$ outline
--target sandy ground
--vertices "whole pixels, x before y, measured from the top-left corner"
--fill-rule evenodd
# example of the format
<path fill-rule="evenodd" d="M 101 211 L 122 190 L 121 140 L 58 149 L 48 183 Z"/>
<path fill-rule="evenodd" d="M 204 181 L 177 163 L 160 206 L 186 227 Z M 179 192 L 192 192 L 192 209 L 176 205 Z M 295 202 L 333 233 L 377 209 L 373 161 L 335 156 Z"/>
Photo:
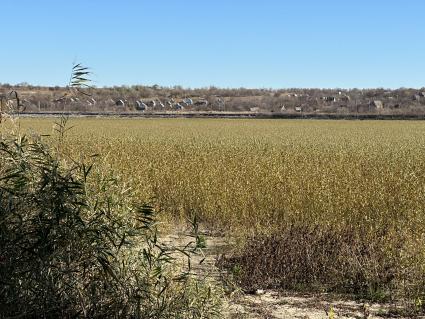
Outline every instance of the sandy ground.
<path fill-rule="evenodd" d="M 296 318 L 305 319 L 327 319 L 331 318 L 336 319 L 350 318 L 355 319 L 367 318 L 371 319 L 376 318 L 410 318 L 398 315 L 397 306 L 385 304 L 368 304 L 338 296 L 326 294 L 298 294 L 291 292 L 286 292 L 270 290 L 265 290 L 250 294 L 245 294 L 239 291 L 233 292 L 227 296 L 224 309 L 224 318 L 238 319 L 242 318 L 265 319 L 292 319 Z M 220 237 L 206 236 L 207 240 L 207 248 L 204 249 L 202 254 L 197 255 L 192 258 L 192 270 L 199 278 L 216 280 L 220 285 L 224 274 L 215 266 L 218 255 L 229 250 L 229 244 L 224 238 Z M 181 231 L 165 237 L 164 241 L 181 248 L 185 246 L 190 242 L 195 240 L 185 231 Z"/>
<path fill-rule="evenodd" d="M 299 295 L 274 291 L 267 291 L 261 295 L 246 295 L 230 300 L 229 307 L 227 311 L 227 318 L 267 318 L 271 319 L 296 318 L 310 319 L 343 318 L 352 318 L 356 319 L 365 318 L 385 318 L 394 317 L 395 310 L 387 305 L 374 304 L 370 305 L 356 302 L 352 300 L 345 300 L 339 299 L 335 296 L 317 295 Z"/>

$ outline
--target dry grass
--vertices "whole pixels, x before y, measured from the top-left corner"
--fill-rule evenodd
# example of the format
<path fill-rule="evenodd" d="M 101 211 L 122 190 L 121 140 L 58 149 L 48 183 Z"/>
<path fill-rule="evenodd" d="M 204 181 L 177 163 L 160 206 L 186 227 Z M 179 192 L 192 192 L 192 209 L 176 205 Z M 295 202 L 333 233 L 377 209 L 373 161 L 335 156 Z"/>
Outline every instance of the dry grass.
<path fill-rule="evenodd" d="M 66 142 L 75 154 L 101 154 L 101 165 L 111 167 L 138 189 L 137 196 L 144 200 L 149 199 L 165 211 L 168 217 L 180 219 L 196 216 L 209 227 L 218 230 L 226 230 L 245 238 L 277 238 L 276 245 L 288 245 L 288 231 L 302 227 L 306 235 L 299 235 L 299 241 L 291 241 L 291 245 L 307 247 L 317 240 L 331 237 L 336 247 L 343 247 L 347 258 L 356 250 L 361 261 L 352 258 L 348 266 L 334 267 L 338 276 L 349 278 L 347 270 L 357 263 L 364 280 L 371 284 L 388 265 L 394 273 L 390 281 L 385 275 L 385 289 L 396 285 L 398 289 L 422 299 L 425 259 L 422 247 L 425 241 L 425 123 L 412 121 L 334 121 L 237 120 L 153 119 L 136 120 L 108 119 L 76 119 L 71 122 L 75 126 L 68 134 Z M 51 133 L 52 119 L 24 119 L 22 125 L 47 133 Z M 325 245 L 332 253 L 315 255 L 341 261 L 329 245 Z M 317 267 L 330 267 L 332 259 L 322 263 L 318 262 Z M 308 257 L 297 259 L 299 264 L 308 261 Z M 320 283 L 314 271 L 311 278 Z M 321 249 L 319 244 L 315 244 L 316 253 Z M 375 243 L 371 249 L 366 249 L 371 242 Z M 351 240 L 355 247 L 349 250 Z"/>
<path fill-rule="evenodd" d="M 372 224 L 402 219 L 407 222 L 421 220 L 423 214 L 425 189 L 425 122 L 354 122 L 259 120 L 197 120 L 177 119 L 127 120 L 115 119 L 109 120 L 77 119 L 70 121 L 74 128 L 67 133 L 66 141 L 75 154 L 101 154 L 101 161 L 118 171 L 127 180 L 138 187 L 139 196 L 144 199 L 154 198 L 170 215 L 180 217 L 196 212 L 202 220 L 214 226 L 225 227 L 276 228 L 286 220 L 317 221 L 337 227 L 338 223 L 343 220 L 357 224 L 365 222 Z M 21 124 L 47 134 L 51 133 L 52 119 L 24 119 Z"/>

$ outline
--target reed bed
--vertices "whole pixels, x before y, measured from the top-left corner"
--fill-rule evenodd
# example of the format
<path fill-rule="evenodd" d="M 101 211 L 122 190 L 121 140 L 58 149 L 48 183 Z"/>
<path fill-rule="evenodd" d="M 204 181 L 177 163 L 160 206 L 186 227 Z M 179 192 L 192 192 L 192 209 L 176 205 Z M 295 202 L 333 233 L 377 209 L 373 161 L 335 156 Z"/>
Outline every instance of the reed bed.
<path fill-rule="evenodd" d="M 68 131 L 65 142 L 76 156 L 100 154 L 99 161 L 115 170 L 136 189 L 140 199 L 154 201 L 172 217 L 181 218 L 196 213 L 202 221 L 213 227 L 271 230 L 288 220 L 300 220 L 306 222 L 318 222 L 336 226 L 342 220 L 355 223 L 370 222 L 387 222 L 401 218 L 416 222 L 422 221 L 425 196 L 425 123 L 409 121 L 334 121 L 237 120 L 155 119 L 132 120 L 112 119 L 74 119 L 69 123 L 75 127 Z M 47 134 L 51 133 L 52 119 L 23 119 L 22 126 Z"/>
<path fill-rule="evenodd" d="M 238 276 L 241 284 L 251 288 L 265 282 L 270 286 L 287 287 L 323 287 L 375 296 L 396 295 L 395 291 L 410 298 L 422 298 L 424 290 L 425 199 L 425 123 L 418 121 L 354 121 L 190 119 L 72 119 L 73 128 L 67 134 L 65 143 L 76 157 L 99 153 L 100 166 L 114 169 L 133 188 L 138 199 L 151 202 L 162 210 L 164 218 L 169 221 L 184 221 L 195 216 L 208 228 L 245 239 L 241 254 L 222 263 L 258 276 Z M 21 125 L 47 134 L 51 132 L 52 119 L 22 119 Z M 281 256 L 275 253 L 277 247 L 290 247 Z M 308 271 L 295 265 L 314 265 Z M 266 264 L 269 259 L 269 268 L 261 268 L 260 263 Z M 288 275 L 296 268 L 299 273 Z M 287 265 L 276 270 L 278 264 Z M 306 274 L 301 281 L 298 274 Z"/>

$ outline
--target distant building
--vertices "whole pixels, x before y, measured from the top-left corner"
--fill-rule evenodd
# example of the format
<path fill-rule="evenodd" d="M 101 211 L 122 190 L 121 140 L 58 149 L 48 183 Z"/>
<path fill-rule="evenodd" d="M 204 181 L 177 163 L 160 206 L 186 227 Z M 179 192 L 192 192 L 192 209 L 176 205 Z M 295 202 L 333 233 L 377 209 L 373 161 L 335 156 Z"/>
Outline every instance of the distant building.
<path fill-rule="evenodd" d="M 193 100 L 191 98 L 187 98 L 183 100 L 184 103 L 188 105 L 193 105 Z"/>
<path fill-rule="evenodd" d="M 346 95 L 344 95 L 340 98 L 341 100 L 341 101 L 345 102 L 349 102 L 351 100 L 350 96 Z"/>
<path fill-rule="evenodd" d="M 326 97 L 322 97 L 322 101 L 323 100 L 327 102 L 336 102 L 337 98 L 336 100 L 336 97 L 332 96 L 324 96 Z"/>
<path fill-rule="evenodd" d="M 208 105 L 208 101 L 205 99 L 200 99 L 194 102 L 195 107 L 196 106 L 206 106 Z"/>
<path fill-rule="evenodd" d="M 382 101 L 378 100 L 375 100 L 371 102 L 370 105 L 370 106 L 375 108 L 378 109 L 383 109 L 384 107 L 384 105 Z"/>
<path fill-rule="evenodd" d="M 147 105 L 141 101 L 139 100 L 138 100 L 134 103 L 136 103 L 136 110 L 143 111 L 147 110 Z"/>
<path fill-rule="evenodd" d="M 121 99 L 116 101 L 115 100 L 115 105 L 118 107 L 125 107 L 125 102 Z"/>
<path fill-rule="evenodd" d="M 179 103 L 176 103 L 174 106 L 176 110 L 184 110 L 184 106 Z"/>

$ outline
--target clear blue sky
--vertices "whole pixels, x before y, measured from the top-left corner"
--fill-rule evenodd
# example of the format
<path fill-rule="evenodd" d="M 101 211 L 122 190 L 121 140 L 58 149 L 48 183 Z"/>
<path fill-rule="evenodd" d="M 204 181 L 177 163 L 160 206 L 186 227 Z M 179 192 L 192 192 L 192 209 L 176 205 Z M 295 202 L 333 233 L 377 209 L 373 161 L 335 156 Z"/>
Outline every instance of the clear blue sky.
<path fill-rule="evenodd" d="M 154 84 L 166 86 L 203 87 L 213 85 L 221 87 L 257 87 L 266 88 L 311 87 L 345 88 L 356 87 L 425 87 L 425 0 L 325 0 L 321 1 L 305 0 L 173 0 L 108 1 L 94 0 L 51 1 L 45 0 L 1 0 L 0 5 L 1 15 L 0 82 L 14 84 L 25 81 L 37 85 L 66 85 L 73 60 L 80 61 L 93 69 L 95 86 Z"/>

